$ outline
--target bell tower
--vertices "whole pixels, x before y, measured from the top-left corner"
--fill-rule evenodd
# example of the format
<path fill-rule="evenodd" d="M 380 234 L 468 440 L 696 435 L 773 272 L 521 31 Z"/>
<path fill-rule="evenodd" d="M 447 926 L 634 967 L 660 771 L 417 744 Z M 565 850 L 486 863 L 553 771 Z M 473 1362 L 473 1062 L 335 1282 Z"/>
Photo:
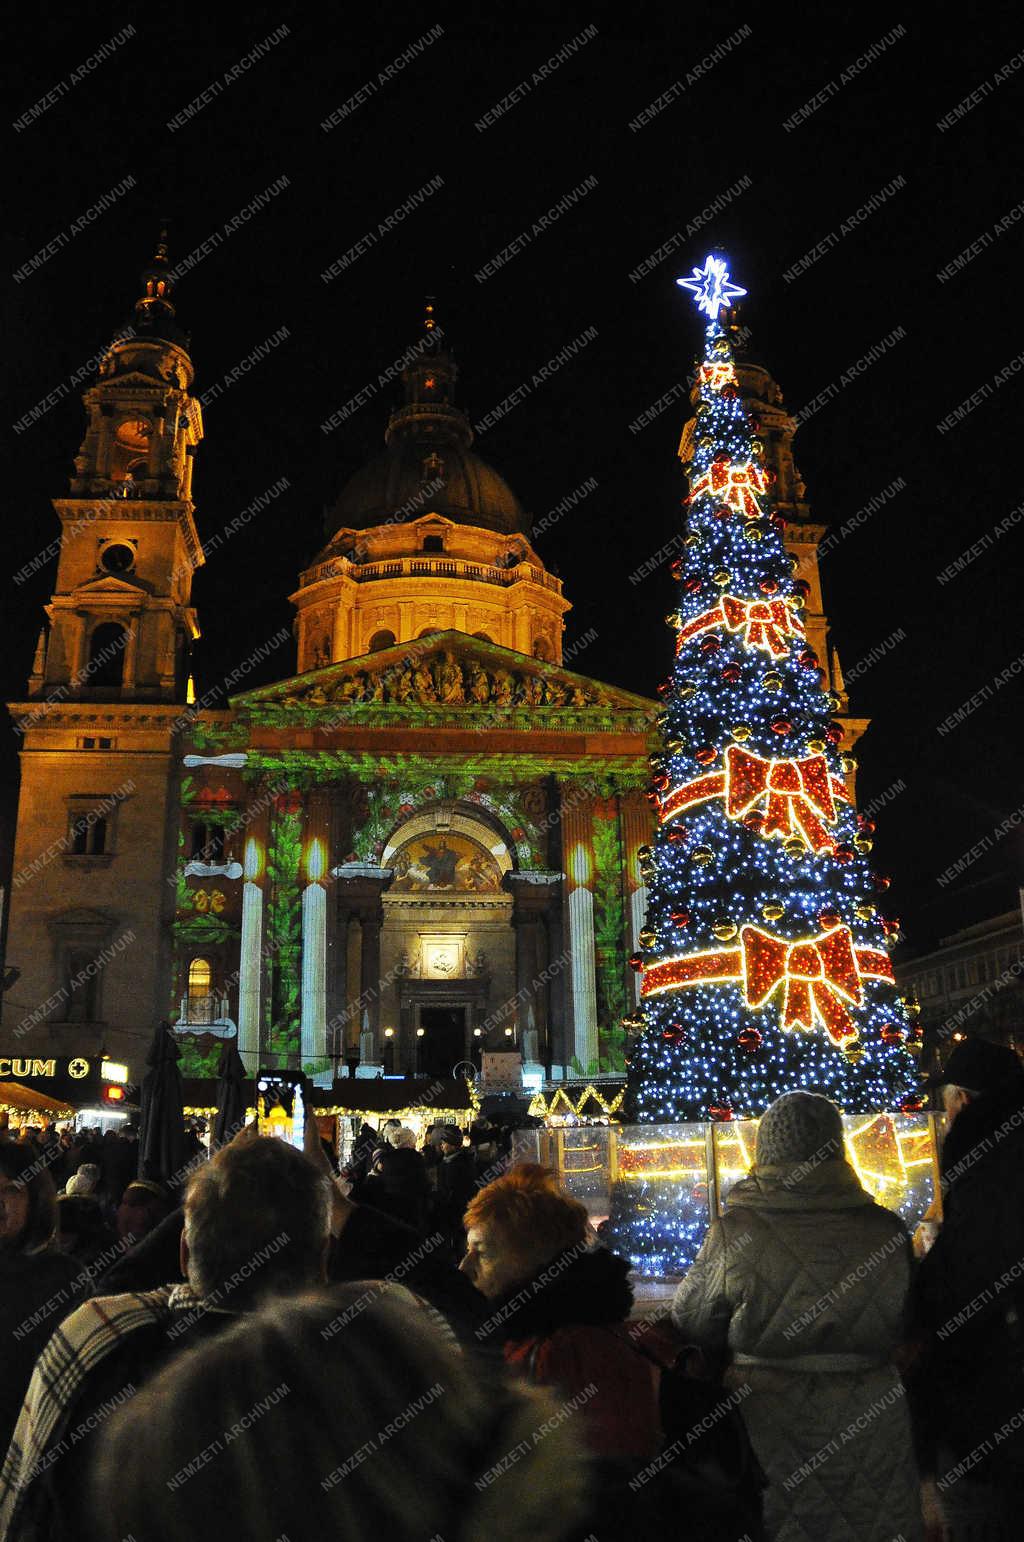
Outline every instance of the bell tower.
<path fill-rule="evenodd" d="M 163 232 L 153 259 L 142 274 L 142 289 L 130 324 L 103 356 L 97 381 L 83 394 L 87 425 L 67 497 L 53 501 L 63 529 L 55 589 L 47 609 L 49 636 L 41 636 L 29 685 L 29 695 L 92 701 L 185 701 L 190 647 L 200 633 L 190 601 L 192 574 L 204 559 L 194 525 L 191 495 L 193 456 L 202 436 L 201 408 L 191 391 L 194 373 L 186 337 L 177 323 L 172 294 L 174 285 Z"/>
<path fill-rule="evenodd" d="M 57 573 L 24 700 L 8 705 L 21 738 L 21 771 L 7 956 L 22 972 L 17 991 L 5 1000 L 0 1052 L 89 1058 L 105 1051 L 140 1076 L 151 1024 L 168 1011 L 171 985 L 170 927 L 175 913 L 175 890 L 165 881 L 178 859 L 180 735 L 189 720 L 189 647 L 200 634 L 191 601 L 192 575 L 204 560 L 193 517 L 192 468 L 203 427 L 187 337 L 177 323 L 166 243 L 162 234 L 129 323 L 103 356 L 96 380 L 83 392 L 86 426 L 67 496 L 53 501 L 61 526 Z"/>

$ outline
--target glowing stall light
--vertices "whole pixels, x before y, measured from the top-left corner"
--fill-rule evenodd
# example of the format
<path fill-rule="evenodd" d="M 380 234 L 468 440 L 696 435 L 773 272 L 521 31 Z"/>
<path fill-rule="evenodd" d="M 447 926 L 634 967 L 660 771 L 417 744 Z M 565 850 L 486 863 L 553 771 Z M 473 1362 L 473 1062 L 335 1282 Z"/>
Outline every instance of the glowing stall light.
<path fill-rule="evenodd" d="M 327 897 L 323 882 L 327 866 L 324 843 L 315 837 L 308 843 L 305 864 L 308 881 L 302 895 L 302 958 L 300 1047 L 301 1061 L 305 1063 L 326 1053 L 326 935 Z"/>
<path fill-rule="evenodd" d="M 243 866 L 244 874 L 239 975 L 238 1048 L 246 1070 L 250 1074 L 258 1070 L 263 914 L 263 891 L 258 881 L 263 869 L 263 849 L 253 836 L 245 842 Z"/>
<path fill-rule="evenodd" d="M 716 320 L 723 306 L 747 294 L 746 290 L 730 282 L 726 259 L 707 255 L 703 270 L 695 266 L 692 270 L 692 277 L 676 279 L 677 285 L 689 291 L 693 294 L 699 310 Z"/>

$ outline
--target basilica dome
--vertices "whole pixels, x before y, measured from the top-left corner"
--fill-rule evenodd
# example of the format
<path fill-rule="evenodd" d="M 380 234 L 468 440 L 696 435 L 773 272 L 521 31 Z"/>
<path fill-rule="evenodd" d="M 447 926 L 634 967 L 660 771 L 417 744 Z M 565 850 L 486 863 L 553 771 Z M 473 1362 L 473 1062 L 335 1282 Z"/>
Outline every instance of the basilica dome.
<path fill-rule="evenodd" d="M 386 449 L 348 479 L 325 521 L 328 538 L 343 529 L 364 529 L 435 512 L 460 524 L 475 526 L 502 535 L 529 534 L 530 521 L 519 500 L 499 473 L 472 450 L 473 429 L 466 415 L 451 399 L 458 370 L 451 354 L 432 339 L 402 371 L 405 401 L 391 413 L 385 438 Z"/>

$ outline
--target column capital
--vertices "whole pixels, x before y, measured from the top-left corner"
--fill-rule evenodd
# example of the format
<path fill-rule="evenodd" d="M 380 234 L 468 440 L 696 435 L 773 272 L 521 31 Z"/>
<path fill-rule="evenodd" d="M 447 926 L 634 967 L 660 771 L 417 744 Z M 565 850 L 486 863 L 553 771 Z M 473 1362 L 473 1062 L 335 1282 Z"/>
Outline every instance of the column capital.
<path fill-rule="evenodd" d="M 366 863 L 347 863 L 331 869 L 331 877 L 337 881 L 339 910 L 343 909 L 350 915 L 363 919 L 381 919 L 381 899 L 395 878 L 395 870 Z"/>
<path fill-rule="evenodd" d="M 513 898 L 512 924 L 517 925 L 541 919 L 552 903 L 559 898 L 564 874 L 559 871 L 509 871 L 502 876 L 501 885 Z"/>

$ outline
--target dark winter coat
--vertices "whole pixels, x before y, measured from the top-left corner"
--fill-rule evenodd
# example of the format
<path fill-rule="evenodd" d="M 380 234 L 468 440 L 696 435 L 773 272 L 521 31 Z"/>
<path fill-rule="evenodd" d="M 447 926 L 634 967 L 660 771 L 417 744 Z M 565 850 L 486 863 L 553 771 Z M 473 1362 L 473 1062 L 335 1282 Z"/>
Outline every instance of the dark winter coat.
<path fill-rule="evenodd" d="M 671 1314 L 679 1335 L 716 1359 L 728 1359 L 724 1385 L 744 1396 L 740 1408 L 756 1453 L 769 1479 L 764 1508 L 768 1532 L 775 1542 L 886 1542 L 901 1534 L 905 1542 L 917 1542 L 923 1532 L 906 1397 L 891 1358 L 903 1339 L 911 1263 L 910 1241 L 899 1217 L 873 1202 L 845 1161 L 831 1161 L 759 1169 L 730 1189 L 723 1218 L 713 1223 L 698 1257 L 676 1293 Z"/>
<path fill-rule="evenodd" d="M 476 1191 L 476 1164 L 474 1155 L 471 1149 L 464 1147 L 451 1155 L 444 1157 L 437 1170 L 439 1212 L 443 1221 L 454 1234 L 461 1234 L 463 1217 L 470 1200 Z"/>
<path fill-rule="evenodd" d="M 556 1258 L 533 1279 L 505 1297 L 492 1301 L 483 1326 L 485 1337 L 502 1342 L 505 1360 L 516 1373 L 554 1389 L 561 1400 L 579 1400 L 578 1414 L 583 1437 L 595 1457 L 626 1464 L 644 1462 L 657 1452 L 661 1436 L 658 1396 L 659 1368 L 633 1345 L 625 1325 L 633 1303 L 628 1261 L 602 1248 Z"/>
<path fill-rule="evenodd" d="M 964 1476 L 969 1482 L 997 1476 L 1024 1464 L 1024 1436 L 1017 1430 L 996 1441 L 995 1434 L 1024 1407 L 1024 1076 L 997 1092 L 978 1097 L 960 1111 L 950 1126 L 942 1150 L 943 1222 L 939 1236 L 921 1265 L 913 1295 L 914 1321 L 924 1347 L 923 1361 L 911 1382 L 921 1430 L 921 1461 L 927 1471 L 954 1466 L 988 1441 L 993 1449 L 981 1452 Z"/>
<path fill-rule="evenodd" d="M 374 1167 L 360 1190 L 361 1201 L 397 1218 L 421 1231 L 425 1226 L 427 1200 L 429 1185 L 422 1155 L 413 1148 L 397 1148 L 384 1144 L 374 1158 Z"/>
<path fill-rule="evenodd" d="M 461 1341 L 469 1347 L 477 1347 L 476 1329 L 488 1305 L 456 1265 L 455 1258 L 437 1230 L 425 1237 L 407 1224 L 366 1204 L 353 1206 L 339 1236 L 331 1238 L 327 1271 L 330 1284 L 391 1278 L 402 1283 L 441 1313 Z"/>
<path fill-rule="evenodd" d="M 0 1251 L 0 1364 L 0 1452 L 6 1452 L 37 1357 L 62 1319 L 83 1302 L 85 1294 L 81 1266 L 52 1247 L 32 1253 Z"/>

